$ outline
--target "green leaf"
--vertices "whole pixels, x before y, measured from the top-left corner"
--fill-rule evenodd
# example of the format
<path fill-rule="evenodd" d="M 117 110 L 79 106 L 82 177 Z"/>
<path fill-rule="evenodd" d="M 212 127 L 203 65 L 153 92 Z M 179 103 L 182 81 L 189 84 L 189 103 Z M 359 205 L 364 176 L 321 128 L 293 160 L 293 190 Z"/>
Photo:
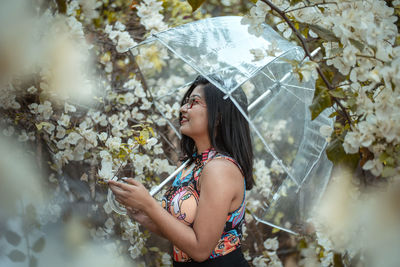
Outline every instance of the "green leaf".
<path fill-rule="evenodd" d="M 29 267 L 36 267 L 38 266 L 38 262 L 36 258 L 33 256 L 31 256 L 29 260 Z"/>
<path fill-rule="evenodd" d="M 333 90 L 331 90 L 330 89 L 329 94 L 334 97 L 337 98 L 345 98 L 346 96 L 342 88 L 337 88 Z"/>
<path fill-rule="evenodd" d="M 308 247 L 308 245 L 305 239 L 301 239 L 298 243 L 298 245 L 297 245 L 299 249 L 304 249 Z"/>
<path fill-rule="evenodd" d="M 303 0 L 291 0 L 290 3 L 291 6 L 293 6 L 297 4 Z"/>
<path fill-rule="evenodd" d="M 364 44 L 359 41 L 358 41 L 354 39 L 350 38 L 349 40 L 351 44 L 355 46 L 355 47 L 361 51 L 363 51 L 365 46 Z"/>
<path fill-rule="evenodd" d="M 336 111 L 332 112 L 329 116 L 329 118 L 333 118 L 339 115 L 340 114 Z"/>
<path fill-rule="evenodd" d="M 42 237 L 38 239 L 34 244 L 32 248 L 35 252 L 41 252 L 43 249 L 45 245 L 45 241 L 44 237 Z"/>
<path fill-rule="evenodd" d="M 344 264 L 343 263 L 341 254 L 335 253 L 333 259 L 334 267 L 344 267 Z"/>
<path fill-rule="evenodd" d="M 385 166 L 383 169 L 381 176 L 386 178 L 389 177 L 395 176 L 397 174 L 397 170 L 394 168 L 389 166 Z"/>
<path fill-rule="evenodd" d="M 342 143 L 339 138 L 334 138 L 328 145 L 326 151 L 327 156 L 330 161 L 331 161 L 335 164 L 343 164 L 347 166 L 353 170 L 357 167 L 360 157 L 358 153 L 354 154 L 347 154 L 344 150 Z"/>
<path fill-rule="evenodd" d="M 315 25 L 307 24 L 311 30 L 312 29 L 316 34 L 317 32 L 318 36 L 327 41 L 330 41 L 339 42 L 340 40 L 333 32 L 329 30 L 318 25 Z M 365 47 L 365 45 L 359 41 L 351 38 L 350 37 L 349 42 L 362 52 Z"/>
<path fill-rule="evenodd" d="M 21 241 L 21 237 L 16 233 L 12 231 L 8 230 L 7 230 L 5 234 L 5 239 L 6 237 L 7 242 L 14 246 L 17 246 Z"/>
<path fill-rule="evenodd" d="M 335 36 L 333 32 L 322 27 L 318 25 L 307 24 L 309 28 L 317 34 L 318 34 L 318 36 L 327 41 L 335 41 L 335 42 L 339 41 L 339 38 Z"/>
<path fill-rule="evenodd" d="M 59 13 L 64 14 L 66 13 L 67 9 L 67 5 L 66 0 L 56 0 L 58 7 L 58 9 Z"/>
<path fill-rule="evenodd" d="M 393 166 L 395 165 L 395 159 L 391 156 L 385 152 L 384 152 L 380 155 L 379 160 L 386 165 Z"/>
<path fill-rule="evenodd" d="M 327 108 L 332 106 L 332 102 L 328 90 L 325 86 L 321 85 L 318 85 L 318 81 L 317 83 L 312 104 L 309 107 L 311 114 L 312 120 L 313 120 L 323 111 Z"/>
<path fill-rule="evenodd" d="M 205 1 L 206 0 L 188 0 L 188 2 L 192 8 L 192 12 L 196 11 Z"/>
<path fill-rule="evenodd" d="M 16 262 L 22 262 L 26 259 L 26 255 L 22 252 L 19 250 L 15 249 L 13 250 L 7 255 L 11 261 Z"/>

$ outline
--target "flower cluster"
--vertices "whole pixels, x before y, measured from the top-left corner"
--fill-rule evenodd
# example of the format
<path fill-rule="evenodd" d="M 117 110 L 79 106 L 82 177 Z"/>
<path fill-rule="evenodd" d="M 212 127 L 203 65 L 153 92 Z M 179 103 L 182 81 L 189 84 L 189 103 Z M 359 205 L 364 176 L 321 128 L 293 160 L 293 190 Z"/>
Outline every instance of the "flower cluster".
<path fill-rule="evenodd" d="M 117 21 L 114 26 L 114 30 L 112 25 L 108 25 L 106 26 L 105 31 L 116 46 L 116 50 L 120 53 L 122 53 L 126 52 L 131 48 L 136 45 L 136 42 L 135 42 L 127 31 L 125 31 L 126 27 L 121 22 Z"/>
<path fill-rule="evenodd" d="M 141 23 L 146 29 L 150 34 L 155 32 L 159 32 L 167 29 L 167 25 L 166 24 L 163 20 L 163 15 L 159 13 L 162 9 L 162 3 L 161 1 L 153 0 L 146 0 L 141 2 L 141 3 L 137 8 L 137 13 L 140 18 Z"/>
<path fill-rule="evenodd" d="M 277 238 L 277 237 L 273 238 L 269 238 L 264 241 L 263 245 L 265 249 L 262 255 L 256 257 L 252 260 L 252 264 L 255 266 L 270 267 L 282 267 L 283 265 L 281 261 L 278 257 L 276 253 L 279 247 L 279 242 Z"/>

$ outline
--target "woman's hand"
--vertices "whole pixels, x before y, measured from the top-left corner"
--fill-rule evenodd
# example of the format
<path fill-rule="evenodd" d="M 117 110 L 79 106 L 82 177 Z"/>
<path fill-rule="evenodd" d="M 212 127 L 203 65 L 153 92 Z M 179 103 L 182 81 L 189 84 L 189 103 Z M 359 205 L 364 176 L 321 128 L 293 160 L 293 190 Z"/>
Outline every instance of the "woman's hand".
<path fill-rule="evenodd" d="M 126 208 L 127 212 L 127 215 L 133 220 L 139 223 L 145 227 L 148 228 L 147 225 L 154 222 L 148 217 L 146 213 L 140 210 L 128 207 Z"/>
<path fill-rule="evenodd" d="M 139 223 L 147 229 L 153 232 L 162 236 L 162 234 L 155 223 L 152 220 L 146 213 L 146 209 L 150 207 L 155 201 L 150 195 L 145 187 L 139 182 L 130 178 L 123 181 L 128 183 L 123 183 L 110 180 L 109 182 L 109 186 L 115 196 L 115 199 L 120 203 L 125 206 L 129 217 L 133 220 Z"/>
<path fill-rule="evenodd" d="M 110 180 L 108 183 L 110 188 L 114 194 L 117 201 L 123 205 L 128 209 L 129 207 L 133 211 L 137 210 L 145 212 L 146 208 L 150 207 L 150 206 L 154 200 L 150 195 L 146 188 L 139 182 L 131 178 L 125 180 L 126 183 L 118 182 Z M 140 219 L 140 217 L 137 218 Z"/>
<path fill-rule="evenodd" d="M 151 219 L 146 213 L 140 210 L 134 209 L 129 207 L 125 208 L 127 209 L 128 216 L 133 220 L 137 222 L 147 229 L 161 236 L 163 236 L 162 235 L 158 229 L 158 228 Z"/>

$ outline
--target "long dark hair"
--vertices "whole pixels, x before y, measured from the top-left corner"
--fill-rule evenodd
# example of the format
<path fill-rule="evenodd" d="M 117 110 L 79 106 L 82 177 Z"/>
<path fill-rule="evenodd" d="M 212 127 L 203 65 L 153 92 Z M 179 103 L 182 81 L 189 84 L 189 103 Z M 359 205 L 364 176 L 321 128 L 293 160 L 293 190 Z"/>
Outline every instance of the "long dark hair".
<path fill-rule="evenodd" d="M 225 94 L 219 89 L 202 76 L 198 76 L 188 89 L 183 98 L 181 104 L 182 105 L 186 99 L 198 85 L 205 85 L 203 86 L 208 115 L 208 132 L 212 147 L 219 153 L 232 157 L 238 162 L 242 169 L 246 182 L 246 189 L 248 190 L 252 188 L 254 184 L 253 173 L 253 155 L 252 144 L 248 122 L 242 114 L 229 98 L 223 99 Z M 181 149 L 184 155 L 184 158 L 194 160 L 193 155 L 196 151 L 195 143 L 193 139 L 185 135 L 182 135 L 181 144 Z M 239 87 L 233 94 L 240 104 L 243 111 L 247 113 L 247 98 L 242 90 Z M 180 121 L 182 115 L 180 113 Z"/>

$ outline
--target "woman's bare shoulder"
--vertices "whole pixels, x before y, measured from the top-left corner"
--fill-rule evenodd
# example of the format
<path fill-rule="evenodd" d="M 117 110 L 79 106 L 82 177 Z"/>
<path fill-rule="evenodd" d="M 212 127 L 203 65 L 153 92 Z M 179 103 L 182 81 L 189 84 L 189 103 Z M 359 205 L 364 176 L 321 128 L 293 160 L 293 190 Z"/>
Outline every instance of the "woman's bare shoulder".
<path fill-rule="evenodd" d="M 218 180 L 228 180 L 232 183 L 232 180 L 237 180 L 237 181 L 242 183 L 243 181 L 243 176 L 239 168 L 236 164 L 229 160 L 225 158 L 215 158 L 207 163 L 204 168 L 203 171 L 202 176 L 209 176 L 218 177 Z"/>

